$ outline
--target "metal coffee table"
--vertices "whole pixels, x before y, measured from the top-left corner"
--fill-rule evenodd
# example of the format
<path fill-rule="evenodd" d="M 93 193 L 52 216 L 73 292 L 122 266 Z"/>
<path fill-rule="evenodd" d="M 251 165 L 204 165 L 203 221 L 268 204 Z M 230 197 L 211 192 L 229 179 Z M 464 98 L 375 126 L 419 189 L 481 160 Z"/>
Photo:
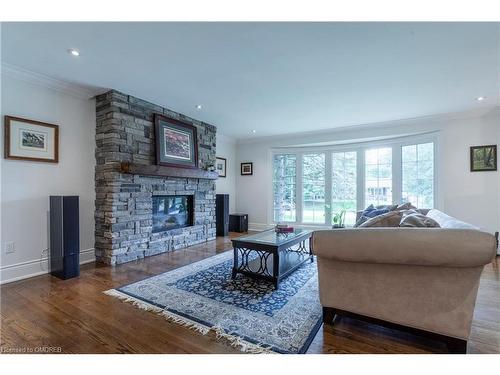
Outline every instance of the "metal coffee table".
<path fill-rule="evenodd" d="M 280 280 L 294 271 L 305 262 L 314 260 L 312 253 L 312 230 L 300 229 L 296 229 L 292 233 L 277 233 L 273 230 L 264 231 L 253 235 L 243 236 L 232 240 L 234 251 L 234 260 L 232 272 L 232 278 L 234 279 L 238 273 L 257 278 L 268 280 L 274 282 L 275 288 L 278 289 Z"/>

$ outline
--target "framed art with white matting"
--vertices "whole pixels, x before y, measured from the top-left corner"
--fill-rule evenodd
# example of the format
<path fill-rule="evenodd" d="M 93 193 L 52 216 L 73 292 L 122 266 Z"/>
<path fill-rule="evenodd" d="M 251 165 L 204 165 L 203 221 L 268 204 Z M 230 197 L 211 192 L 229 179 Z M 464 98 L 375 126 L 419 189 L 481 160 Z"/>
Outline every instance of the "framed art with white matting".
<path fill-rule="evenodd" d="M 58 163 L 59 153 L 59 126 L 53 124 L 11 116 L 5 116 L 4 121 L 4 158 L 9 159 L 44 162 Z"/>
<path fill-rule="evenodd" d="M 217 172 L 219 177 L 226 177 L 227 162 L 226 158 L 218 157 L 216 157 L 216 172 Z"/>
<path fill-rule="evenodd" d="M 253 175 L 253 163 L 251 162 L 243 162 L 245 163 L 241 163 L 241 175 Z"/>

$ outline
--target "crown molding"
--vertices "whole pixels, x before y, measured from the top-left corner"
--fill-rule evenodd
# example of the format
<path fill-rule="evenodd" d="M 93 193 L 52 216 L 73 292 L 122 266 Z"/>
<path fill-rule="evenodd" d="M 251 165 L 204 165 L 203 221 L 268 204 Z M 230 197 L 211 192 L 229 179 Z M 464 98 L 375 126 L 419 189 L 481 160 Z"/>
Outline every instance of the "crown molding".
<path fill-rule="evenodd" d="M 58 79 L 39 73 L 28 70 L 8 63 L 2 62 L 1 67 L 1 74 L 22 81 L 47 88 L 82 99 L 90 99 L 99 93 L 101 93 L 103 90 L 96 87 L 85 86 L 79 84 Z"/>
<path fill-rule="evenodd" d="M 368 129 L 373 129 L 377 127 L 392 127 L 423 123 L 435 123 L 445 121 L 465 119 L 487 117 L 500 115 L 500 105 L 494 105 L 458 112 L 443 113 L 411 118 L 391 120 L 387 121 L 349 125 L 311 131 L 297 132 L 280 135 L 270 135 L 248 138 L 237 138 L 237 144 L 247 144 L 258 143 L 267 141 L 278 138 L 281 140 L 288 139 L 292 139 L 311 136 L 331 135 L 348 131 L 360 131 Z"/>

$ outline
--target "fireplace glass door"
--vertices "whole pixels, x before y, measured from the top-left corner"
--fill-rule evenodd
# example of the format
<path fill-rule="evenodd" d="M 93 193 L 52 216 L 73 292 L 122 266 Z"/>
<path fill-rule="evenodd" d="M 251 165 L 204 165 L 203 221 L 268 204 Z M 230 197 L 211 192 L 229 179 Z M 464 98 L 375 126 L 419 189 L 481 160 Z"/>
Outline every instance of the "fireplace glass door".
<path fill-rule="evenodd" d="M 193 195 L 184 195 L 182 196 L 153 196 L 153 233 L 165 231 L 191 226 L 193 225 Z"/>

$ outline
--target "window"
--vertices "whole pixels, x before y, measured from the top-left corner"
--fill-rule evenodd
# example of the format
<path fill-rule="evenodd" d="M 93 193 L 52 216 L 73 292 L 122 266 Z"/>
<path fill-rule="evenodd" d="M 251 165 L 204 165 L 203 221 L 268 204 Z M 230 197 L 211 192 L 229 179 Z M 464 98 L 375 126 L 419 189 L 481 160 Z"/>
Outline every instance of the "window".
<path fill-rule="evenodd" d="M 291 221 L 296 221 L 296 155 L 290 154 L 276 154 L 273 159 L 273 182 L 274 222 Z"/>
<path fill-rule="evenodd" d="M 352 151 L 350 152 L 340 152 L 332 154 L 332 203 L 331 205 L 332 217 L 343 210 L 345 210 L 345 225 L 354 225 L 356 220 L 357 198 L 356 178 L 357 172 L 357 151 Z"/>
<path fill-rule="evenodd" d="M 312 223 L 325 224 L 325 153 L 315 153 L 313 154 L 307 154 L 303 155 L 302 164 L 302 177 L 303 175 L 302 186 L 303 191 L 302 200 L 302 221 L 306 223 Z"/>
<path fill-rule="evenodd" d="M 404 146 L 402 146 L 402 202 L 409 202 L 419 208 L 432 208 L 434 205 L 434 143 L 427 143 Z"/>
<path fill-rule="evenodd" d="M 380 205 L 387 205 L 392 204 L 392 148 L 386 147 L 388 148 L 382 148 L 366 150 L 365 155 L 365 206 L 372 204 L 375 206 Z"/>
<path fill-rule="evenodd" d="M 272 154 L 273 176 L 273 207 L 269 214 L 275 222 L 290 222 L 331 227 L 335 216 L 345 210 L 344 225 L 353 226 L 356 220 L 356 211 L 371 205 L 388 205 L 409 202 L 419 208 L 433 208 L 436 200 L 436 178 L 435 155 L 437 135 L 427 134 L 421 135 L 347 145 L 345 144 L 319 147 L 280 149 Z"/>

